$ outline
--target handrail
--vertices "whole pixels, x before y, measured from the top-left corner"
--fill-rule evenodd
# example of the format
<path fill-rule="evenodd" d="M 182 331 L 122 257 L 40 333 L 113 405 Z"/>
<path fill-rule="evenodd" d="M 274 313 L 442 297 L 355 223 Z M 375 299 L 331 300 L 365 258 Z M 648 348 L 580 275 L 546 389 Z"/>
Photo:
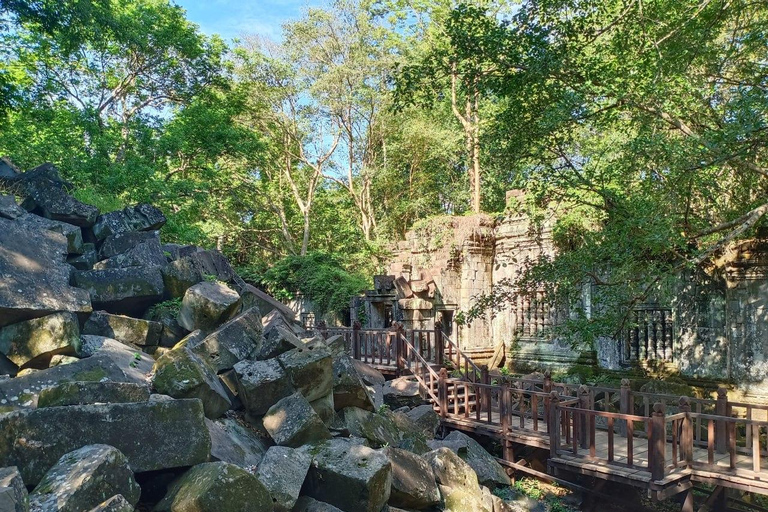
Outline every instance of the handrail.
<path fill-rule="evenodd" d="M 469 358 L 447 334 L 443 334 L 442 337 L 447 343 L 449 353 L 449 357 L 452 363 L 453 362 L 452 353 L 454 349 L 457 355 L 458 369 L 461 370 L 461 358 L 464 362 L 465 376 L 476 383 L 481 378 L 482 372 L 480 368 Z M 474 379 L 469 377 L 469 367 L 472 367 Z"/>
<path fill-rule="evenodd" d="M 439 375 L 434 370 L 429 362 L 423 358 L 416 348 L 414 347 L 402 333 L 399 333 L 399 339 L 403 344 L 406 349 L 405 364 L 410 367 L 410 363 L 413 359 L 409 356 L 415 356 L 415 359 L 420 363 L 421 373 L 417 372 L 412 372 L 423 388 L 426 392 L 435 402 L 439 402 L 439 398 L 434 393 L 431 383 L 439 381 Z M 430 385 L 428 385 L 424 373 L 424 369 L 430 377 Z"/>

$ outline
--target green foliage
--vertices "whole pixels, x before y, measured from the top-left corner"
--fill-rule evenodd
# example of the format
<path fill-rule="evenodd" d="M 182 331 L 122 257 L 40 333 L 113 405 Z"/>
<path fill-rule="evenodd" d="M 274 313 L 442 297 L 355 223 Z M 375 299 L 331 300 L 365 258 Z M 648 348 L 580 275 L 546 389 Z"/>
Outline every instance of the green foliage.
<path fill-rule="evenodd" d="M 339 257 L 322 252 L 311 252 L 304 256 L 289 256 L 279 261 L 264 273 L 261 282 L 273 296 L 281 300 L 288 300 L 300 293 L 314 304 L 316 312 L 321 316 L 329 312 L 336 313 L 348 310 L 352 298 L 371 285 L 363 276 L 345 270 Z"/>
<path fill-rule="evenodd" d="M 165 317 L 177 317 L 181 307 L 182 302 L 182 298 L 174 298 L 156 304 L 149 308 L 146 314 L 148 319 L 157 321 Z"/>

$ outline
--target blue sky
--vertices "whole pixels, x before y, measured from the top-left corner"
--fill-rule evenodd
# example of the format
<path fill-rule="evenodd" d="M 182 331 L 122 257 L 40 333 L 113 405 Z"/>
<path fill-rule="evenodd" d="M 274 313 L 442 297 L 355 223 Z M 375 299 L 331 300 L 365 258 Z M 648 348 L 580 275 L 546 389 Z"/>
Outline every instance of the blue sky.
<path fill-rule="evenodd" d="M 304 8 L 311 6 L 316 6 L 326 4 L 324 0 L 173 0 L 176 4 L 187 10 L 187 19 L 199 25 L 204 33 L 209 34 L 217 33 L 228 40 L 246 34 L 257 34 L 274 39 L 279 39 L 281 31 L 281 25 L 286 21 L 300 17 Z"/>

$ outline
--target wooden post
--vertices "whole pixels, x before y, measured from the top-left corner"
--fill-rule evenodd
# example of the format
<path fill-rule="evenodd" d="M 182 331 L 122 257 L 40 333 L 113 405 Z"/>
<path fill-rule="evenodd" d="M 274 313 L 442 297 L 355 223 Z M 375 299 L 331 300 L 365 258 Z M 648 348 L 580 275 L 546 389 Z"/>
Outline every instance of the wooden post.
<path fill-rule="evenodd" d="M 649 440 L 649 463 L 651 474 L 653 480 L 661 480 L 664 478 L 666 462 L 665 459 L 666 435 L 665 422 L 665 408 L 663 403 L 658 402 L 653 405 L 653 412 L 651 418 L 651 430 Z"/>
<path fill-rule="evenodd" d="M 693 432 L 693 424 L 690 416 L 691 408 L 689 400 L 686 396 L 679 399 L 679 408 L 680 412 L 685 413 L 685 417 L 681 420 L 680 445 L 680 456 L 685 465 L 689 467 L 692 463 L 693 457 L 693 443 L 694 439 Z"/>
<path fill-rule="evenodd" d="M 328 338 L 327 325 L 325 321 L 324 320 L 320 320 L 316 322 L 316 328 L 319 332 L 323 339 L 327 339 Z"/>
<path fill-rule="evenodd" d="M 353 323 L 351 342 L 352 348 L 351 353 L 354 359 L 360 360 L 360 336 L 361 324 L 358 320 Z"/>
<path fill-rule="evenodd" d="M 543 392 L 547 393 L 551 393 L 552 391 L 552 383 L 551 372 L 550 370 L 546 370 L 544 374 Z"/>
<path fill-rule="evenodd" d="M 510 427 L 511 401 L 511 393 L 508 381 L 501 384 L 500 417 L 502 431 L 505 437 Z"/>
<path fill-rule="evenodd" d="M 620 413 L 630 415 L 634 414 L 634 411 L 632 393 L 629 379 L 621 379 L 620 398 Z M 626 421 L 620 421 L 619 426 L 619 430 L 621 435 L 626 437 L 628 430 Z"/>
<path fill-rule="evenodd" d="M 727 452 L 727 422 L 720 420 L 715 422 L 715 442 L 716 452 L 722 454 Z M 715 409 L 715 414 L 719 416 L 728 416 L 728 406 L 727 389 L 723 387 L 719 387 L 717 391 L 717 399 Z"/>
<path fill-rule="evenodd" d="M 579 413 L 579 445 L 584 449 L 589 448 L 588 443 L 588 436 L 591 417 L 585 413 Z M 586 385 L 582 385 L 578 388 L 579 408 L 584 409 L 591 410 L 590 399 L 590 390 Z"/>
<path fill-rule="evenodd" d="M 436 320 L 434 324 L 435 350 L 434 363 L 441 366 L 443 364 L 444 352 L 444 343 L 443 338 L 442 323 L 440 320 Z"/>
<path fill-rule="evenodd" d="M 550 441 L 550 458 L 556 458 L 559 450 L 560 442 L 560 414 L 559 403 L 560 399 L 557 391 L 551 391 L 548 400 L 548 406 L 549 412 L 547 421 L 547 425 Z"/>
<path fill-rule="evenodd" d="M 448 409 L 448 392 L 447 385 L 448 373 L 446 368 L 441 368 L 439 373 L 438 382 L 438 394 L 440 414 L 441 418 L 445 419 L 447 417 Z"/>
<path fill-rule="evenodd" d="M 479 404 L 480 408 L 480 412 L 482 412 L 490 410 L 490 388 L 481 387 L 479 390 L 478 396 L 481 400 Z M 490 377 L 489 370 L 487 365 L 483 365 L 480 367 L 481 373 L 481 384 L 486 385 L 490 385 Z"/>

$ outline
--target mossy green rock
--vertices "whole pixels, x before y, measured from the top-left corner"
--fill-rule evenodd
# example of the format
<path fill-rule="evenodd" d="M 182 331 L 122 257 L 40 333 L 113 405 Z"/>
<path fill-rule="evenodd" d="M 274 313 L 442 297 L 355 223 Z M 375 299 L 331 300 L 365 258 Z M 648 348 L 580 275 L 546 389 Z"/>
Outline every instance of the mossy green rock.
<path fill-rule="evenodd" d="M 465 445 L 467 449 L 459 449 L 458 454 L 462 459 L 466 461 L 476 474 L 480 484 L 492 488 L 499 486 L 509 486 L 511 482 L 503 467 L 499 464 L 493 456 L 489 453 L 475 440 L 469 436 L 459 431 L 454 431 L 444 438 L 448 443 L 456 442 L 452 445 L 457 446 Z"/>
<path fill-rule="evenodd" d="M 176 398 L 197 398 L 202 401 L 206 417 L 214 419 L 219 417 L 230 408 L 231 402 L 223 386 L 216 375 L 215 371 L 186 347 L 178 347 L 164 354 L 156 361 L 153 371 L 151 380 L 153 388 L 158 392 Z"/>
<path fill-rule="evenodd" d="M 487 506 L 482 497 L 479 491 L 473 492 L 465 488 L 455 488 L 440 486 L 441 493 L 443 494 L 443 505 L 442 509 L 446 512 L 494 512 L 492 508 Z"/>
<path fill-rule="evenodd" d="M 158 345 L 162 328 L 161 323 L 119 315 L 115 315 L 102 311 L 95 311 L 84 325 L 83 335 L 97 335 L 114 339 L 122 342 L 140 346 L 154 346 Z"/>
<path fill-rule="evenodd" d="M 440 500 L 440 494 L 435 479 L 434 473 L 428 462 L 423 458 L 410 452 L 396 448 L 389 447 L 384 451 L 392 466 L 392 487 L 389 504 L 393 506 L 412 509 L 423 509 L 438 504 Z"/>
<path fill-rule="evenodd" d="M 398 428 L 392 418 L 384 414 L 375 413 L 354 407 L 349 407 L 340 412 L 344 424 L 351 434 L 360 437 L 367 439 L 374 447 L 397 446 L 403 438 L 403 434 Z"/>
<path fill-rule="evenodd" d="M 164 291 L 164 287 L 159 267 L 130 267 L 99 270 L 79 271 L 74 272 L 73 277 L 74 285 L 89 292 L 94 309 L 102 309 L 113 313 L 133 315 L 137 316 L 150 306 L 162 300 Z"/>
<path fill-rule="evenodd" d="M 81 512 L 96 507 L 108 497 L 120 494 L 132 505 L 137 504 L 141 491 L 139 485 L 135 480 L 127 459 L 121 452 L 112 446 L 96 444 L 85 446 L 64 455 L 48 472 L 30 495 L 30 507 L 37 512 Z"/>
<path fill-rule="evenodd" d="M 177 400 L 151 401 L 142 403 L 122 404 L 89 405 L 20 410 L 0 415 L 0 466 L 17 465 L 27 485 L 36 485 L 43 476 L 64 454 L 89 444 L 105 444 L 116 447 L 126 456 L 133 471 L 140 472 L 188 466 L 209 460 L 211 445 L 210 436 L 205 425 L 202 404 L 199 400 Z"/>
<path fill-rule="evenodd" d="M 238 397 L 249 414 L 257 416 L 265 414 L 277 401 L 294 393 L 295 391 L 286 372 L 275 359 L 263 361 L 243 361 L 236 364 L 234 368 L 237 378 Z"/>
<path fill-rule="evenodd" d="M 6 326 L 0 329 L 0 351 L 11 361 L 19 367 L 27 365 L 45 368 L 53 355 L 60 354 L 72 355 L 76 353 L 80 344 L 80 338 L 79 325 L 75 313 L 60 312 L 54 314 Z"/>
<path fill-rule="evenodd" d="M 232 319 L 204 338 L 188 344 L 189 348 L 206 361 L 218 372 L 233 368 L 239 362 L 251 357 L 262 341 L 262 334 L 261 315 L 256 307 L 249 309 Z"/>
<path fill-rule="evenodd" d="M 323 344 L 315 342 L 295 348 L 278 356 L 278 360 L 289 376 L 295 389 L 299 390 L 309 402 L 323 397 L 333 392 L 334 377 L 333 372 L 333 362 L 331 354 Z"/>
<path fill-rule="evenodd" d="M 467 489 L 471 492 L 479 492 L 479 485 L 477 476 L 472 468 L 454 452 L 450 448 L 442 447 L 423 455 L 434 471 L 436 482 L 442 486 L 453 488 L 463 488 Z"/>
<path fill-rule="evenodd" d="M 121 495 L 115 495 L 92 509 L 88 512 L 134 512 L 134 507 Z"/>
<path fill-rule="evenodd" d="M 345 439 L 332 439 L 309 450 L 314 457 L 304 486 L 305 494 L 320 501 L 328 503 L 346 512 L 379 512 L 389 500 L 392 482 L 392 467 L 386 456 L 381 452 Z"/>
<path fill-rule="evenodd" d="M 78 381 L 76 382 L 63 382 L 42 390 L 38 398 L 38 408 L 45 407 L 59 406 L 82 405 L 100 403 L 128 403 L 145 402 L 150 398 L 149 387 L 141 384 L 107 381 L 103 382 L 97 381 Z"/>
<path fill-rule="evenodd" d="M 257 478 L 240 467 L 223 462 L 212 462 L 197 465 L 184 474 L 173 484 L 164 498 L 154 509 L 155 512 L 251 512 L 272 510 L 272 500 L 267 489 Z"/>
<path fill-rule="evenodd" d="M 240 306 L 240 298 L 238 293 L 224 284 L 217 282 L 203 282 L 190 287 L 184 295 L 178 317 L 178 321 L 181 326 L 190 331 L 199 329 L 208 332 L 212 331 L 231 318 L 236 314 Z"/>
<path fill-rule="evenodd" d="M 321 441 L 330 438 L 329 431 L 319 416 L 312 408 L 302 394 L 297 392 L 280 400 L 268 410 L 263 419 L 264 426 L 276 444 L 285 446 L 298 447 L 313 442 Z"/>
<path fill-rule="evenodd" d="M 258 469 L 257 476 L 269 491 L 273 501 L 275 512 L 291 512 L 299 496 L 303 484 L 313 458 L 305 450 L 297 450 L 289 447 L 273 446 L 266 453 Z"/>

